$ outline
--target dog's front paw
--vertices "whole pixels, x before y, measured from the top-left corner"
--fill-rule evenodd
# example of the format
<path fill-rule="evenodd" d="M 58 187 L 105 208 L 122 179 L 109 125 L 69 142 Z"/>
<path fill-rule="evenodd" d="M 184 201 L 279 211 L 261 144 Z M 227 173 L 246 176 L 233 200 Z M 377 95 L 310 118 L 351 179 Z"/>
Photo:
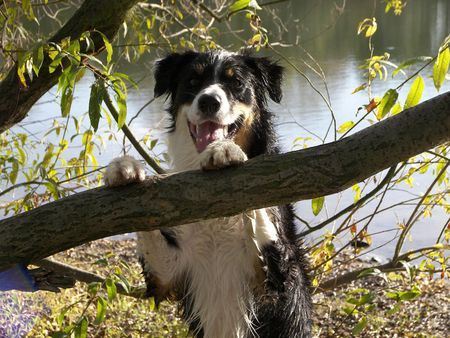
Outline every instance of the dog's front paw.
<path fill-rule="evenodd" d="M 140 182 L 145 180 L 145 172 L 141 163 L 132 157 L 130 156 L 125 156 L 114 159 L 109 165 L 106 170 L 105 175 L 105 184 L 111 187 L 123 185 L 134 182 Z"/>
<path fill-rule="evenodd" d="M 216 141 L 208 145 L 206 149 L 202 152 L 201 156 L 200 165 L 203 170 L 213 170 L 241 163 L 247 160 L 247 156 L 239 146 L 230 140 L 219 140 L 221 141 Z"/>

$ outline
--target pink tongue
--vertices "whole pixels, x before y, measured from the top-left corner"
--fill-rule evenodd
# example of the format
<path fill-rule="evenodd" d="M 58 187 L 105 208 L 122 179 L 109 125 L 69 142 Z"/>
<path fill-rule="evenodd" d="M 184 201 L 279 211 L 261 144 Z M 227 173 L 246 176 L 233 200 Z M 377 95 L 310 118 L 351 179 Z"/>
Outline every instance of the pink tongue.
<path fill-rule="evenodd" d="M 198 126 L 196 136 L 196 147 L 198 152 L 200 153 L 211 143 L 217 140 L 224 138 L 224 133 L 223 126 L 210 121 L 202 123 Z"/>

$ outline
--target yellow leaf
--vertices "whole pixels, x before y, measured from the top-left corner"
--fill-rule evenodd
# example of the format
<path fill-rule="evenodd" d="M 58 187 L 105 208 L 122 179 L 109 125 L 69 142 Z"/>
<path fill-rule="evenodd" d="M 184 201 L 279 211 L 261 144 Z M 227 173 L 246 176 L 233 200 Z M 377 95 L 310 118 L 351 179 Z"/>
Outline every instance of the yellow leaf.
<path fill-rule="evenodd" d="M 423 93 L 425 85 L 423 78 L 419 75 L 412 84 L 405 103 L 404 108 L 407 109 L 416 105 L 419 103 Z"/>

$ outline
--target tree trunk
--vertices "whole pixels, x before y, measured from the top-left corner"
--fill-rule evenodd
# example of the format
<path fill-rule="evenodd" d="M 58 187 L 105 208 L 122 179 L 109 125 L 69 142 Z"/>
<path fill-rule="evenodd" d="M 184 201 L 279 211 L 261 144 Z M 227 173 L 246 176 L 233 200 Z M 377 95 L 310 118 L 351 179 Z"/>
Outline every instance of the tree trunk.
<path fill-rule="evenodd" d="M 208 219 L 237 214 L 244 211 L 336 193 L 388 167 L 450 140 L 450 93 L 446 93 L 374 125 L 340 141 L 303 150 L 279 155 L 257 157 L 238 167 L 211 172 L 196 171 L 151 177 L 141 184 L 115 188 L 97 188 L 56 201 L 19 215 L 0 221 L 0 271 L 19 263 L 26 264 L 92 240 L 128 232 L 150 230 Z"/>
<path fill-rule="evenodd" d="M 17 73 L 17 66 L 12 69 L 7 76 L 0 84 L 0 134 L 10 128 L 15 124 L 23 120 L 35 102 L 56 84 L 61 73 L 60 67 L 52 73 L 48 73 L 48 67 L 51 61 L 47 55 L 40 70 L 39 76 L 29 83 L 27 88 L 24 88 L 19 79 Z M 95 30 L 102 32 L 109 40 L 113 39 L 123 22 L 127 13 L 132 6 L 137 3 L 137 0 L 86 0 L 67 23 L 48 41 L 58 43 L 65 38 L 78 39 L 83 32 Z M 95 51 L 90 51 L 91 54 L 95 54 L 101 51 L 104 47 L 104 43 L 100 35 L 93 33 L 92 37 L 95 47 Z"/>

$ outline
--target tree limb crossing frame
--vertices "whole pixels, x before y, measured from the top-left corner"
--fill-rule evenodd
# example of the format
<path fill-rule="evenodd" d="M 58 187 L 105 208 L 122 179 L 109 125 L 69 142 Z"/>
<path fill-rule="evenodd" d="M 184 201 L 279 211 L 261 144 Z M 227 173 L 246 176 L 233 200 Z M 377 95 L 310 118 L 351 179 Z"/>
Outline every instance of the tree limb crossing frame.
<path fill-rule="evenodd" d="M 144 183 L 114 188 L 102 187 L 90 190 L 47 204 L 25 213 L 0 221 L 0 272 L 16 264 L 26 264 L 87 242 L 105 237 L 129 232 L 154 230 L 158 228 L 190 223 L 195 221 L 233 215 L 244 211 L 337 193 L 395 164 L 434 147 L 450 141 L 450 91 L 422 103 L 339 141 L 311 148 L 279 155 L 262 156 L 249 160 L 240 166 L 212 172 L 195 171 L 149 177 Z"/>

